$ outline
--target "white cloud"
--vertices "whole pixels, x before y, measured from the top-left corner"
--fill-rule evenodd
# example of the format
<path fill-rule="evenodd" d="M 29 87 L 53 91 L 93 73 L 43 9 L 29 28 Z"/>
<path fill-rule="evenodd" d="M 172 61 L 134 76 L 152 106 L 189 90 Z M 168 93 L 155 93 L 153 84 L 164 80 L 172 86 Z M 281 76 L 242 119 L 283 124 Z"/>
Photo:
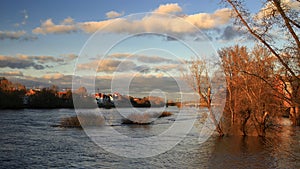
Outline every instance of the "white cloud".
<path fill-rule="evenodd" d="M 13 40 L 23 40 L 25 41 L 36 40 L 37 38 L 38 37 L 27 34 L 27 32 L 23 30 L 17 31 L 1 31 L 0 29 L 0 40 L 4 40 L 8 39 Z"/>
<path fill-rule="evenodd" d="M 175 60 L 159 56 L 153 56 L 138 54 L 122 53 L 114 53 L 110 55 L 109 54 L 108 58 L 125 59 L 137 60 L 138 61 L 144 63 L 160 63 L 167 62 L 174 63 L 177 61 Z"/>
<path fill-rule="evenodd" d="M 118 72 L 126 72 L 132 70 L 136 67 L 136 64 L 134 62 L 125 60 L 125 61 L 116 60 L 110 59 L 102 59 L 102 60 L 87 62 L 89 63 L 83 63 L 78 65 L 77 68 L 80 70 L 93 70 L 97 69 L 97 72 L 101 72 L 105 73 L 117 71 Z"/>
<path fill-rule="evenodd" d="M 8 39 L 15 40 L 20 39 L 26 35 L 26 31 L 22 31 L 24 30 L 20 31 L 0 31 L 0 38 L 1 40 Z"/>
<path fill-rule="evenodd" d="M 125 14 L 123 13 L 119 13 L 115 11 L 110 11 L 106 13 L 106 17 L 109 19 L 116 18 L 121 16 Z"/>
<path fill-rule="evenodd" d="M 33 33 L 37 34 L 58 33 L 69 33 L 81 30 L 82 31 L 88 33 L 93 33 L 100 29 L 108 32 L 117 33 L 129 33 L 152 32 L 157 32 L 175 34 L 190 34 L 196 32 L 195 26 L 200 29 L 214 29 L 218 27 L 226 24 L 230 21 L 231 17 L 230 9 L 226 8 L 221 9 L 217 10 L 213 13 L 199 13 L 191 15 L 182 15 L 178 17 L 163 14 L 172 14 L 177 13 L 182 11 L 181 7 L 177 4 L 164 4 L 166 5 L 161 5 L 156 9 L 152 11 L 161 13 L 154 13 L 146 15 L 142 18 L 137 19 L 121 18 L 111 18 L 111 17 L 119 15 L 119 13 L 112 11 L 107 13 L 109 18 L 109 19 L 101 21 L 93 21 L 79 22 L 75 23 L 71 18 L 67 18 L 60 24 L 54 24 L 51 18 L 42 23 L 41 26 L 34 29 Z M 107 28 L 107 24 L 109 27 Z"/>
<path fill-rule="evenodd" d="M 168 14 L 172 14 L 180 12 L 182 12 L 182 8 L 176 3 L 172 3 L 170 4 L 160 5 L 157 9 L 152 12 L 164 13 Z"/>
<path fill-rule="evenodd" d="M 66 54 L 60 55 L 66 58 L 66 61 L 71 61 L 76 59 L 77 57 L 78 59 L 78 55 L 76 54 L 70 53 L 72 54 Z"/>
<path fill-rule="evenodd" d="M 119 26 L 117 26 L 110 28 L 110 31 L 113 32 L 122 32 L 122 28 L 124 28 L 120 25 L 121 24 L 123 23 L 124 25 L 122 26 L 126 27 L 130 26 L 125 22 L 125 19 L 118 18 L 114 18 L 116 19 L 112 19 L 103 21 L 96 22 L 98 21 L 90 21 L 86 22 L 78 23 L 78 29 L 80 29 L 87 33 L 93 33 L 100 29 L 104 28 L 106 26 L 115 22 L 116 23 L 121 23 L 117 25 Z"/>
<path fill-rule="evenodd" d="M 226 8 L 222 8 L 224 9 L 217 10 L 213 13 L 200 13 L 192 15 L 187 15 L 179 17 L 171 17 L 170 15 L 154 14 L 144 16 L 141 20 L 130 20 L 126 18 L 119 18 L 108 20 L 96 22 L 87 22 L 81 23 L 81 28 L 84 32 L 91 33 L 95 32 L 99 29 L 103 29 L 109 24 L 109 29 L 104 30 L 107 31 L 117 33 L 128 33 L 151 32 L 174 33 L 179 34 L 183 34 L 194 33 L 196 27 L 200 29 L 213 29 L 219 26 L 224 25 L 229 22 L 231 18 L 231 14 L 230 9 Z"/>
<path fill-rule="evenodd" d="M 48 19 L 41 24 L 41 26 L 34 29 L 33 30 L 32 32 L 36 34 L 40 34 L 57 33 L 61 33 L 59 34 L 66 33 L 70 33 L 78 30 L 78 28 L 73 24 L 67 24 L 65 23 L 70 21 L 70 18 L 66 18 L 63 22 L 62 24 L 57 25 L 52 22 L 52 19 Z"/>
<path fill-rule="evenodd" d="M 22 54 L 17 54 L 16 56 L 21 59 L 24 60 L 29 60 L 37 62 L 42 64 L 51 62 L 55 63 L 59 62 L 63 62 L 64 60 L 63 58 L 59 58 L 52 56 L 47 56 L 43 55 L 37 56 L 30 56 Z"/>
<path fill-rule="evenodd" d="M 46 68 L 43 65 L 35 63 L 34 61 L 24 56 L 18 56 L 16 57 L 12 56 L 8 56 L 0 55 L 0 68 L 5 68 L 20 69 L 24 69 L 32 67 L 33 68 L 37 70 L 40 70 Z"/>
<path fill-rule="evenodd" d="M 272 2 L 268 2 L 255 16 L 255 19 L 262 20 L 260 19 L 268 18 L 272 16 L 278 15 L 279 14 L 276 8 L 273 4 Z M 294 10 L 300 10 L 300 3 L 299 1 L 291 0 L 283 0 L 281 1 L 281 5 L 284 11 L 291 9 Z"/>
<path fill-rule="evenodd" d="M 107 57 L 120 59 L 128 58 L 134 56 L 133 54 L 129 53 L 114 53 L 112 54 L 111 54 Z"/>
<path fill-rule="evenodd" d="M 166 71 L 179 70 L 180 69 L 182 65 L 180 64 L 168 64 L 164 65 L 159 65 L 154 68 L 158 70 L 156 71 L 161 71 L 165 72 Z"/>
<path fill-rule="evenodd" d="M 70 17 L 68 17 L 64 19 L 61 24 L 65 25 L 70 24 L 74 24 L 74 19 Z"/>
<path fill-rule="evenodd" d="M 73 56 L 72 54 L 68 55 L 65 57 L 46 56 L 44 55 L 36 56 L 32 56 L 23 54 L 17 54 L 14 56 L 10 56 L 0 55 L 0 68 L 4 68 L 21 69 L 33 68 L 37 70 L 41 70 L 46 68 L 50 66 L 47 64 L 53 65 L 62 64 L 72 59 L 77 56 L 75 55 Z"/>
<path fill-rule="evenodd" d="M 3 76 L 23 76 L 23 73 L 20 71 L 9 71 L 7 72 L 1 72 L 0 75 Z"/>
<path fill-rule="evenodd" d="M 299 10 L 300 10 L 300 2 L 295 0 L 284 0 L 283 2 L 290 8 L 292 9 Z"/>
<path fill-rule="evenodd" d="M 211 29 L 217 27 L 221 25 L 224 25 L 230 21 L 231 17 L 231 10 L 227 8 L 223 8 L 223 9 L 216 10 L 215 12 L 211 14 L 205 13 L 200 13 L 192 15 L 186 16 L 184 19 L 189 22 L 191 23 L 200 29 Z"/>
<path fill-rule="evenodd" d="M 50 80 L 51 79 L 59 79 L 65 76 L 64 75 L 64 74 L 59 73 L 56 73 L 52 74 L 47 74 L 43 76 L 42 77 L 42 78 Z"/>

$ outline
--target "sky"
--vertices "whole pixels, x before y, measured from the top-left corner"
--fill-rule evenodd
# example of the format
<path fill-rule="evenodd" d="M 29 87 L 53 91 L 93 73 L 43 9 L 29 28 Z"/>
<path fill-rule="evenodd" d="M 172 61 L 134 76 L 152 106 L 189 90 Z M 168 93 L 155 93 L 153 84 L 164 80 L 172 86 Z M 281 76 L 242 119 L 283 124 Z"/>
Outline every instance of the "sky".
<path fill-rule="evenodd" d="M 122 0 L 106 1 L 92 0 L 88 1 L 70 0 L 54 1 L 46 0 L 41 1 L 35 0 L 2 0 L 0 4 L 0 75 L 13 81 L 25 84 L 27 88 L 36 87 L 46 87 L 52 85 L 56 85 L 62 88 L 72 88 L 72 81 L 74 87 L 85 86 L 106 92 L 113 92 L 111 83 L 112 79 L 131 79 L 131 88 L 147 87 L 149 92 L 157 86 L 167 86 L 163 83 L 169 84 L 165 90 L 173 90 L 178 91 L 178 86 L 173 80 L 180 76 L 179 67 L 184 66 L 183 62 L 198 56 L 208 59 L 216 59 L 217 51 L 223 47 L 230 46 L 239 43 L 248 43 L 240 38 L 243 34 L 234 27 L 230 9 L 221 4 L 218 0 L 184 1 L 142 1 L 138 0 L 126 1 Z M 257 11 L 261 8 L 260 4 L 249 3 L 251 10 Z M 174 87 L 170 87 L 171 81 Z M 81 77 L 77 79 L 73 77 Z"/>

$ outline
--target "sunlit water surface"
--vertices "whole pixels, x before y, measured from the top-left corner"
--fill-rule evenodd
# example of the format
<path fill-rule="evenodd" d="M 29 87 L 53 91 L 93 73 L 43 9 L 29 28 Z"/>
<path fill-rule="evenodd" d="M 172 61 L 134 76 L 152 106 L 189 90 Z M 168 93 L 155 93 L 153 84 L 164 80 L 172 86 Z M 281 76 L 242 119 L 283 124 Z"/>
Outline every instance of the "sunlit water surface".
<path fill-rule="evenodd" d="M 224 169 L 229 168 L 300 168 L 300 129 L 296 127 L 284 127 L 285 132 L 281 133 L 277 133 L 277 137 L 264 139 L 256 137 L 229 137 L 219 138 L 215 136 L 210 137 L 206 142 L 199 144 L 198 140 L 199 134 L 195 126 L 186 137 L 182 141 L 169 151 L 153 157 L 143 158 L 129 158 L 121 157 L 106 151 L 97 145 L 85 134 L 84 130 L 75 128 L 69 128 L 51 127 L 51 125 L 58 124 L 63 117 L 68 117 L 76 115 L 73 109 L 36 110 L 26 109 L 24 110 L 0 110 L 0 168 L 220 168 Z M 149 137 L 159 134 L 169 127 L 173 123 L 176 118 L 177 109 L 169 106 L 168 110 L 174 113 L 172 116 L 161 118 L 146 126 L 140 125 L 122 125 L 115 119 L 112 121 L 114 129 L 129 136 L 144 137 Z"/>

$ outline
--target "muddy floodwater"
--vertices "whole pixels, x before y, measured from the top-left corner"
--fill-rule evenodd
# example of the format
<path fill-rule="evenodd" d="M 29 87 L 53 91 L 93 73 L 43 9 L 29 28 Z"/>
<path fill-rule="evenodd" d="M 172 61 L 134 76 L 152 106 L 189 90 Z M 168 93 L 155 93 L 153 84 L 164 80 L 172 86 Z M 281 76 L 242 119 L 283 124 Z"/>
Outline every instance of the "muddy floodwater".
<path fill-rule="evenodd" d="M 268 168 L 272 169 L 277 168 L 300 168 L 300 127 L 283 126 L 283 132 L 275 133 L 278 135 L 272 138 L 246 137 L 226 137 L 220 138 L 214 135 L 201 145 L 198 140 L 198 135 L 196 127 L 191 130 L 181 142 L 171 149 L 163 153 L 156 156 L 144 158 L 127 158 L 116 155 L 105 150 L 93 142 L 87 135 L 84 130 L 76 128 L 69 128 L 51 127 L 51 125 L 58 124 L 62 118 L 76 115 L 73 109 L 57 109 L 47 110 L 26 109 L 22 110 L 0 110 L 0 168 L 220 168 L 224 169 L 231 168 Z M 161 118 L 146 126 L 140 125 L 129 125 L 117 124 L 117 120 L 113 121 L 114 125 L 111 125 L 118 131 L 133 135 L 137 132 L 139 137 L 149 137 L 163 131 L 160 131 L 173 123 L 176 115 L 177 109 L 169 106 L 168 111 L 175 113 L 171 116 Z M 129 146 L 127 151 L 131 151 Z"/>

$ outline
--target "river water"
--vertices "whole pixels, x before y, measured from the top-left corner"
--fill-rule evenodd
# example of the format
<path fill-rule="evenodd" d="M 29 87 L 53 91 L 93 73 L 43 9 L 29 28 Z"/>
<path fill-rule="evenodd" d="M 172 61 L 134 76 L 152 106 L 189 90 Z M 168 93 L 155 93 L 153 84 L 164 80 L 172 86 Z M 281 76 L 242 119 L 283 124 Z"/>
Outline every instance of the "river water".
<path fill-rule="evenodd" d="M 75 128 L 69 128 L 51 127 L 51 125 L 58 124 L 63 117 L 69 117 L 77 114 L 72 109 L 58 109 L 46 110 L 27 109 L 23 110 L 0 110 L 0 168 L 220 168 L 224 169 L 231 168 L 300 168 L 300 128 L 296 127 L 284 126 L 282 132 L 278 132 L 276 137 L 263 139 L 258 137 L 226 137 L 220 138 L 214 135 L 209 138 L 206 142 L 200 144 L 198 138 L 197 127 L 194 127 L 186 137 L 173 148 L 163 153 L 156 156 L 144 158 L 129 158 L 118 156 L 103 149 L 92 141 L 86 134 L 84 130 Z M 160 119 L 148 126 L 120 125 L 114 125 L 114 128 L 118 131 L 126 133 L 138 133 L 147 137 L 160 132 L 159 130 L 169 124 L 173 123 L 175 114 L 174 115 Z M 167 108 L 171 111 L 176 112 L 175 108 Z"/>

